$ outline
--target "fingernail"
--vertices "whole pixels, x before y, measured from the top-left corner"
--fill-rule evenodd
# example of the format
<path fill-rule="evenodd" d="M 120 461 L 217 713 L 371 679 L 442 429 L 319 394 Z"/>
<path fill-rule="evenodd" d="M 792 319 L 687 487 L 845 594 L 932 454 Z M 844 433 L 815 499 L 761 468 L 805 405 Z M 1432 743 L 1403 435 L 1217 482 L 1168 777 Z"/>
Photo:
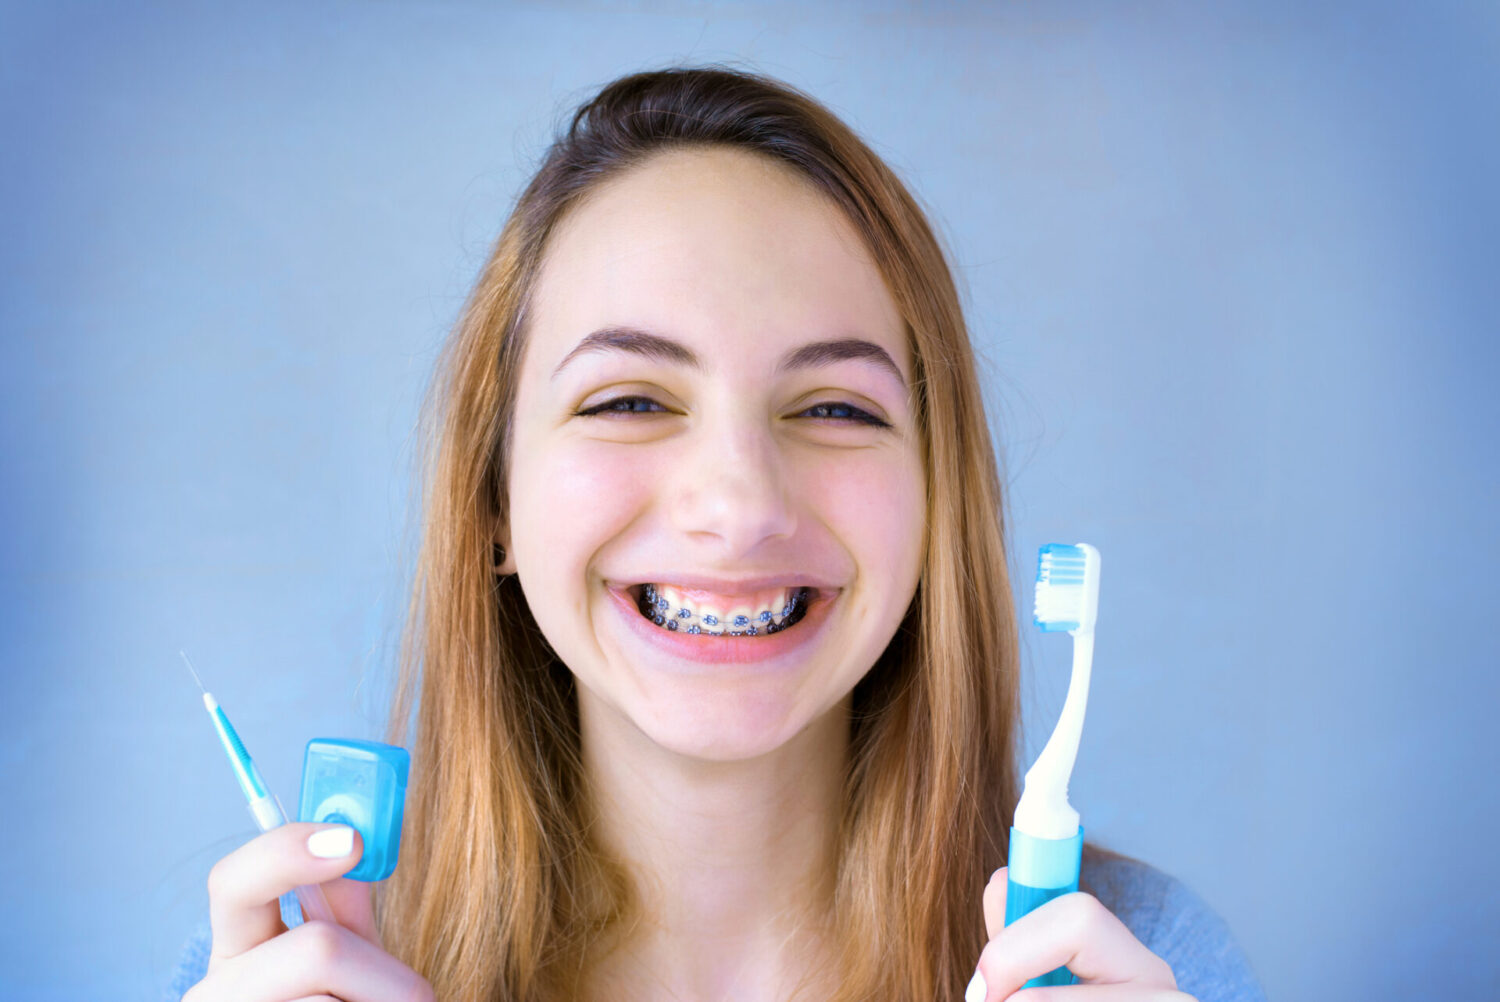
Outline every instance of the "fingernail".
<path fill-rule="evenodd" d="M 347 826 L 338 826 L 317 831 L 308 838 L 307 847 L 310 853 L 316 857 L 328 859 L 346 856 L 352 851 L 354 830 Z"/>
<path fill-rule="evenodd" d="M 964 994 L 964 1002 L 984 1002 L 987 990 L 987 986 L 982 974 L 977 969 Z"/>

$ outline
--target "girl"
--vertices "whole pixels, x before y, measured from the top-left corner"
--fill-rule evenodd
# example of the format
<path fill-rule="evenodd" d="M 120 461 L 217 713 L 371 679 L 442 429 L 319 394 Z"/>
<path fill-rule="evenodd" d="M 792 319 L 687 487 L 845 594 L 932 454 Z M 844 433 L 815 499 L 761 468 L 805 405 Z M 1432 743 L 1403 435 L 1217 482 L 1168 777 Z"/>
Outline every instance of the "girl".
<path fill-rule="evenodd" d="M 210 879 L 212 938 L 191 948 L 180 977 L 191 999 L 570 999 L 1105 1000 L 1259 999 L 1258 989 L 1222 924 L 1176 882 L 1140 864 L 1088 847 L 1082 893 L 1062 897 L 1003 929 L 1007 833 L 1017 795 L 1018 652 L 996 467 L 959 300 L 937 240 L 905 186 L 847 127 L 810 98 L 772 80 L 717 68 L 637 73 L 613 83 L 581 108 L 517 203 L 450 342 L 437 381 L 423 543 L 391 739 L 401 743 L 415 701 L 414 771 L 400 867 L 379 892 L 340 877 L 359 861 L 357 838 L 340 826 L 292 824 L 260 836 L 218 863 Z M 323 883 L 341 924 L 282 925 L 276 899 L 299 883 Z M 1064 963 L 1086 984 L 1015 994 L 1026 980 Z"/>

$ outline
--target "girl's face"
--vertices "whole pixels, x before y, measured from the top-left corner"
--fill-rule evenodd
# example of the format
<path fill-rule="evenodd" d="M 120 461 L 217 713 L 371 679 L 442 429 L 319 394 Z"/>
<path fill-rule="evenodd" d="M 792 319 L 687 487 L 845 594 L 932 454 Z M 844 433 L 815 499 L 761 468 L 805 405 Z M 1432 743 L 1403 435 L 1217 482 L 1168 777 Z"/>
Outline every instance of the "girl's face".
<path fill-rule="evenodd" d="M 780 164 L 740 150 L 711 148 L 665 152 L 597 190 L 555 229 L 535 291 L 512 431 L 508 524 L 502 535 L 531 610 L 550 644 L 576 677 L 585 726 L 703 760 L 743 760 L 774 750 L 815 722 L 828 722 L 891 639 L 916 590 L 924 547 L 925 481 L 911 398 L 912 359 L 897 309 L 853 227 L 826 197 Z"/>

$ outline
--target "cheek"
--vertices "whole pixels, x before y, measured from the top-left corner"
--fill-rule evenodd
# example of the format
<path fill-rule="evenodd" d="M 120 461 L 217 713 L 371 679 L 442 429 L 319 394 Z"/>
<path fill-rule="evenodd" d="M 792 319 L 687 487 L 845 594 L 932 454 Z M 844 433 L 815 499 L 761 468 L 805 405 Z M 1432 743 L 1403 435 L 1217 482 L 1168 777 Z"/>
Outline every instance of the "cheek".
<path fill-rule="evenodd" d="M 810 499 L 826 523 L 851 547 L 864 575 L 890 576 L 890 584 L 904 588 L 909 581 L 914 589 L 924 538 L 926 516 L 925 483 L 919 460 L 904 454 L 872 453 L 868 457 L 852 456 L 842 460 L 836 472 L 825 469 L 806 481 L 812 485 Z"/>
<path fill-rule="evenodd" d="M 512 522 L 519 552 L 529 549 L 537 553 L 541 563 L 574 574 L 590 560 L 596 550 L 637 516 L 655 478 L 652 465 L 631 454 L 631 450 L 603 447 L 598 443 L 576 442 L 545 450 L 534 450 L 524 463 L 518 463 L 512 485 Z"/>
<path fill-rule="evenodd" d="M 597 651 L 580 625 L 590 618 L 591 587 L 600 577 L 597 566 L 601 552 L 628 530 L 649 497 L 650 467 L 629 455 L 630 450 L 604 448 L 586 441 L 560 441 L 545 449 L 519 450 L 511 484 L 512 537 L 522 589 L 539 626 L 560 658 L 577 672 L 596 662 Z"/>

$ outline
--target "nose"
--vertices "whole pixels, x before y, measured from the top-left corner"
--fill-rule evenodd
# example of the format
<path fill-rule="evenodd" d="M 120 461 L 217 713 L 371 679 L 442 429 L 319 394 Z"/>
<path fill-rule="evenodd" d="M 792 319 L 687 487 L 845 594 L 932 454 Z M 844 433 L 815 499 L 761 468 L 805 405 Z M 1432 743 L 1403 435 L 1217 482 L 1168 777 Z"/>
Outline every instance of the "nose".
<path fill-rule="evenodd" d="M 693 430 L 678 455 L 674 474 L 662 484 L 668 495 L 669 518 L 676 529 L 713 547 L 715 558 L 728 561 L 746 556 L 767 540 L 791 537 L 797 525 L 788 479 L 787 459 L 764 420 L 724 417 Z"/>

